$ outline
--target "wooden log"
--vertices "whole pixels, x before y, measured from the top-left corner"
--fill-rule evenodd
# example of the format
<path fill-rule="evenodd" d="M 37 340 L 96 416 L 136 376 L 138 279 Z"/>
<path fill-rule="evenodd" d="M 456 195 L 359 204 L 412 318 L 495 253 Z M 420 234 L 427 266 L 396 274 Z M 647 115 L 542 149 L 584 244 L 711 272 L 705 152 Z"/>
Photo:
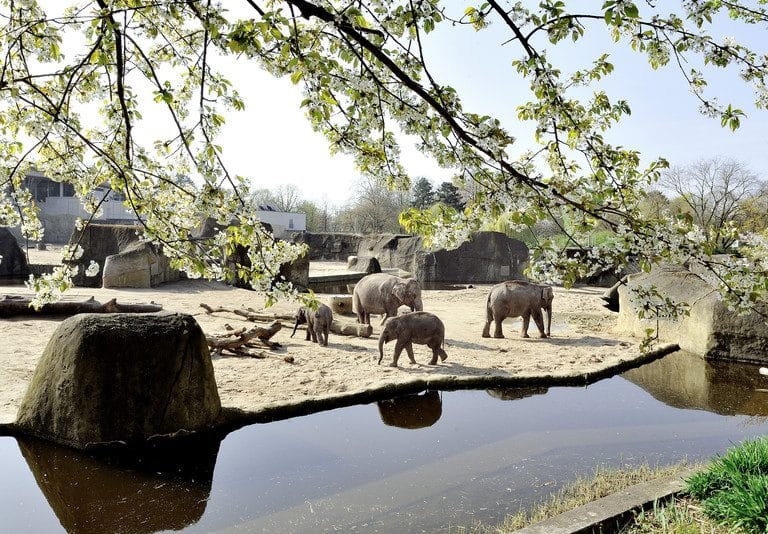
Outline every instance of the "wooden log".
<path fill-rule="evenodd" d="M 247 344 L 256 338 L 268 344 L 268 340 L 278 332 L 283 327 L 279 321 L 275 321 L 267 328 L 256 326 L 244 332 L 243 329 L 230 332 L 220 335 L 206 335 L 206 339 L 209 347 L 212 351 L 220 352 L 224 350 L 234 351 Z"/>
<path fill-rule="evenodd" d="M 205 309 L 207 314 L 226 312 L 227 313 L 231 313 L 243 317 L 248 320 L 254 322 L 269 322 L 277 320 L 286 320 L 291 321 L 295 319 L 294 314 L 277 314 L 261 312 L 257 312 L 251 309 L 240 309 L 224 307 L 223 306 L 213 307 L 202 302 L 199 306 Z"/>
<path fill-rule="evenodd" d="M 4 295 L 0 302 L 0 317 L 7 317 L 23 315 L 65 315 L 69 316 L 81 313 L 149 313 L 161 311 L 163 306 L 155 303 L 125 304 L 118 303 L 115 298 L 103 303 L 96 301 L 93 297 L 80 301 L 64 300 L 52 303 L 44 304 L 40 309 L 35 309 L 30 306 L 32 298 L 23 296 Z"/>
<path fill-rule="evenodd" d="M 372 329 L 371 325 L 363 325 L 363 324 L 341 321 L 334 319 L 330 327 L 331 332 L 338 335 L 360 337 L 367 338 L 372 335 Z"/>

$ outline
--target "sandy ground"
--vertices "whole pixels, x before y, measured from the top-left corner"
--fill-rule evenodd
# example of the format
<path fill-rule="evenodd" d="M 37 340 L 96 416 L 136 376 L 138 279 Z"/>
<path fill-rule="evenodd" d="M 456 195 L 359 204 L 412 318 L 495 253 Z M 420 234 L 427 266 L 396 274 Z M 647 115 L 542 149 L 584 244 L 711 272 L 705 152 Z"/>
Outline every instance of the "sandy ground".
<path fill-rule="evenodd" d="M 490 284 L 459 290 L 431 290 L 423 292 L 424 309 L 439 315 L 446 327 L 445 349 L 450 357 L 436 366 L 427 365 L 432 353 L 426 346 L 415 345 L 416 365 L 411 364 L 405 354 L 401 355 L 399 368 L 383 365 L 391 361 L 394 343 L 385 344 L 385 360 L 378 366 L 377 337 L 381 330 L 379 316 L 373 316 L 374 332 L 371 338 L 348 337 L 331 334 L 329 346 L 323 347 L 304 340 L 303 330 L 291 338 L 292 323 L 283 320 L 284 328 L 271 339 L 283 345 L 264 359 L 214 355 L 213 360 L 222 406 L 239 409 L 251 417 L 277 412 L 287 407 L 314 404 L 318 410 L 324 402 L 352 402 L 363 393 L 380 393 L 419 389 L 426 386 L 460 387 L 493 381 L 510 385 L 536 378 L 543 385 L 571 382 L 622 367 L 640 359 L 638 340 L 620 336 L 613 332 L 614 316 L 602 307 L 602 288 L 555 289 L 552 338 L 538 339 L 536 326 L 531 322 L 529 339 L 519 338 L 520 319 L 507 319 L 504 324 L 505 339 L 481 338 L 485 316 L 485 301 Z M 189 280 L 149 289 L 125 289 L 119 290 L 76 288 L 66 298 L 93 296 L 102 302 L 114 297 L 121 303 L 156 302 L 167 310 L 193 314 L 207 334 L 224 333 L 226 323 L 236 328 L 252 325 L 239 316 L 225 312 L 209 315 L 200 307 L 200 303 L 231 308 L 263 308 L 263 300 L 259 294 L 215 283 Z M 61 319 L 27 317 L 0 319 L 0 424 L 12 423 L 39 357 Z M 281 302 L 265 311 L 269 313 L 293 313 L 299 304 Z M 24 286 L 0 286 L 0 294 L 25 294 Z M 312 274 L 327 272 L 337 266 L 313 265 Z M 284 360 L 285 356 L 293 356 L 293 364 Z M 354 317 L 345 315 L 344 320 L 352 322 Z M 327 302 L 327 295 L 318 295 Z"/>

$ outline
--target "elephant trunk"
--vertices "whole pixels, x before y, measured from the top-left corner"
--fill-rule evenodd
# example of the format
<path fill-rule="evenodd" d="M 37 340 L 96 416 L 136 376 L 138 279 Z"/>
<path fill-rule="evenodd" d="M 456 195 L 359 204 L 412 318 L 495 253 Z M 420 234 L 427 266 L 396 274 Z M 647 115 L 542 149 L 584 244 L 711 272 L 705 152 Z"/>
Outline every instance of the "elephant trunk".
<path fill-rule="evenodd" d="M 418 296 L 413 302 L 412 311 L 423 311 L 423 305 L 422 300 L 420 296 Z"/>
<path fill-rule="evenodd" d="M 547 318 L 547 322 L 546 333 L 548 337 L 551 337 L 551 327 L 552 311 L 552 307 L 551 302 L 549 305 L 544 308 Z"/>
<path fill-rule="evenodd" d="M 299 320 L 297 317 L 293 330 L 293 331 L 290 337 L 292 338 L 296 332 L 298 326 L 300 321 Z"/>
<path fill-rule="evenodd" d="M 383 358 L 383 347 L 386 341 L 385 334 L 386 333 L 382 332 L 379 338 L 378 346 L 379 350 L 379 357 L 378 364 L 380 364 Z"/>

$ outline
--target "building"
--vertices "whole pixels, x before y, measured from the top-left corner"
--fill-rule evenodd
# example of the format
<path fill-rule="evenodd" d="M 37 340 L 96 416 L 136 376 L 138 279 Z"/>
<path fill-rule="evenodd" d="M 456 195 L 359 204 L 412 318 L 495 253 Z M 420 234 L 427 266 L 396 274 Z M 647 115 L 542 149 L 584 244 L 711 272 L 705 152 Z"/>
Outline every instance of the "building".
<path fill-rule="evenodd" d="M 71 184 L 53 181 L 37 170 L 33 170 L 28 173 L 23 182 L 24 187 L 29 190 L 39 210 L 39 216 L 45 230 L 44 235 L 44 242 L 60 244 L 67 243 L 75 227 L 75 222 L 78 217 L 86 219 L 90 216 L 75 195 L 74 188 Z M 93 192 L 98 201 L 108 195 L 101 205 L 101 213 L 99 217 L 93 218 L 94 222 L 118 224 L 137 224 L 138 219 L 132 211 L 123 205 L 124 194 L 111 191 L 105 186 L 100 186 Z"/>
<path fill-rule="evenodd" d="M 273 230 L 274 235 L 279 238 L 285 237 L 289 234 L 295 232 L 302 232 L 306 230 L 306 215 L 302 213 L 284 212 L 280 211 L 272 205 L 267 204 L 263 204 L 258 206 L 257 216 L 261 222 L 270 224 Z"/>
<path fill-rule="evenodd" d="M 87 219 L 89 215 L 75 195 L 74 187 L 70 184 L 52 180 L 39 171 L 33 170 L 28 173 L 23 182 L 24 187 L 30 191 L 39 210 L 39 216 L 45 230 L 44 241 L 48 243 L 63 244 L 68 242 L 73 231 L 77 217 Z M 138 223 L 138 219 L 131 209 L 124 205 L 125 195 L 119 192 L 112 191 L 106 186 L 100 186 L 93 192 L 98 200 L 108 196 L 101 206 L 101 215 L 92 221 L 108 224 L 124 224 L 133 225 Z M 262 222 L 269 223 L 277 237 L 285 237 L 293 232 L 301 232 L 306 230 L 306 214 L 281 212 L 273 206 L 265 204 L 258 206 L 257 216 Z M 20 233 L 17 228 L 11 232 L 19 239 Z"/>

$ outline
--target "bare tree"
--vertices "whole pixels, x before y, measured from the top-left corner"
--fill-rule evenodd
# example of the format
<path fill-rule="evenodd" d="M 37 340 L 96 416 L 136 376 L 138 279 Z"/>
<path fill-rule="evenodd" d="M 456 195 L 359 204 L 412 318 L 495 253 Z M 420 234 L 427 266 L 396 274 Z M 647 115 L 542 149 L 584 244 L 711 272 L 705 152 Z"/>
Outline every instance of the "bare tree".
<path fill-rule="evenodd" d="M 723 234 L 722 229 L 724 223 L 731 221 L 739 221 L 743 201 L 753 195 L 759 189 L 761 179 L 743 163 L 731 158 L 714 157 L 700 160 L 688 165 L 670 168 L 661 178 L 660 184 L 671 193 L 676 194 L 685 211 L 690 213 L 696 223 L 709 232 L 711 240 L 718 246 L 724 249 L 732 244 L 731 238 Z"/>
<path fill-rule="evenodd" d="M 384 185 L 372 178 L 364 178 L 358 183 L 355 197 L 340 212 L 338 218 L 338 224 L 343 231 L 349 231 L 360 233 L 403 232 L 399 222 L 399 213 L 410 206 L 410 196 L 408 192 L 400 191 L 391 191 Z"/>
<path fill-rule="evenodd" d="M 300 189 L 294 184 L 281 184 L 272 191 L 273 200 L 275 207 L 284 212 L 293 212 L 297 210 L 302 201 L 302 197 Z"/>

